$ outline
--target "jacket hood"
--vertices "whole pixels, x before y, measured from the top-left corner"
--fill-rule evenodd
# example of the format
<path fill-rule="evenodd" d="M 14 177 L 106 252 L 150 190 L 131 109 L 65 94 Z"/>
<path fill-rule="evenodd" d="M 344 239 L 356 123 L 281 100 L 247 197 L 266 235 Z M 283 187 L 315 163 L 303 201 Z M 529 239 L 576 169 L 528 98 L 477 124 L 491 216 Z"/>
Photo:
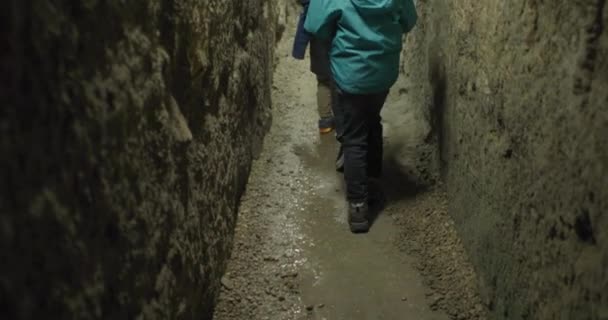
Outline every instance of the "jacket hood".
<path fill-rule="evenodd" d="M 396 4 L 397 0 L 350 0 L 352 4 L 356 7 L 360 14 L 364 14 L 368 15 L 373 14 L 382 14 L 393 10 Z"/>

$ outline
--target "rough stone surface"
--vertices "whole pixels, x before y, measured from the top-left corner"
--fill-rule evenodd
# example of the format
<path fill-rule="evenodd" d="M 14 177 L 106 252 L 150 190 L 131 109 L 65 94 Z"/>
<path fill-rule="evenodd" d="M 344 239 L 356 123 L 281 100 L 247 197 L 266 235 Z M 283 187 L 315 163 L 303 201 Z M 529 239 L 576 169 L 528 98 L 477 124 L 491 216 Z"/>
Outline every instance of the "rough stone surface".
<path fill-rule="evenodd" d="M 2 45 L 0 60 L 1 79 L 0 146 L 0 319 L 209 319 L 232 243 L 238 200 L 246 182 L 251 163 L 269 123 L 271 77 L 277 13 L 274 1 L 255 0 L 43 1 L 8 0 L 0 5 Z"/>
<path fill-rule="evenodd" d="M 406 76 L 395 88 L 405 96 L 400 102 L 419 109 L 420 119 L 427 119 L 428 145 L 439 146 L 428 157 L 446 181 L 450 212 L 481 280 L 483 296 L 492 319 L 604 319 L 608 317 L 608 221 L 606 215 L 608 203 L 608 36 L 605 30 L 608 18 L 608 8 L 603 0 L 574 1 L 557 3 L 544 1 L 440 1 L 417 2 L 421 17 L 418 27 L 407 40 L 403 70 Z"/>

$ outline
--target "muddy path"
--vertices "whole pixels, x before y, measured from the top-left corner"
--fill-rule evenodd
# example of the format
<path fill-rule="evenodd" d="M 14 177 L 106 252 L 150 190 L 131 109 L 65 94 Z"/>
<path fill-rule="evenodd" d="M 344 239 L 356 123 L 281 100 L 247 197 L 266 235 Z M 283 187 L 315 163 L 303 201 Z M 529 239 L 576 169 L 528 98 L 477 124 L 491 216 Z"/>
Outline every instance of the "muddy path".
<path fill-rule="evenodd" d="M 316 81 L 308 69 L 308 62 L 289 59 L 290 42 L 284 40 L 278 47 L 279 62 L 275 75 L 273 93 L 273 124 L 260 157 L 254 164 L 248 187 L 241 203 L 232 256 L 226 274 L 222 280 L 223 288 L 214 316 L 216 320 L 239 319 L 329 319 L 333 320 L 384 319 L 481 319 L 473 274 L 446 213 L 445 198 L 440 187 L 427 190 L 416 185 L 407 170 L 391 161 L 387 163 L 385 185 L 389 202 L 386 211 L 376 219 L 370 233 L 363 235 L 352 235 L 347 226 L 342 176 L 334 171 L 333 162 L 337 148 L 333 135 L 319 136 L 316 129 Z M 448 253 L 444 259 L 428 256 Z M 386 141 L 390 153 L 391 138 Z M 441 224 L 442 228 L 435 228 L 432 224 Z"/>

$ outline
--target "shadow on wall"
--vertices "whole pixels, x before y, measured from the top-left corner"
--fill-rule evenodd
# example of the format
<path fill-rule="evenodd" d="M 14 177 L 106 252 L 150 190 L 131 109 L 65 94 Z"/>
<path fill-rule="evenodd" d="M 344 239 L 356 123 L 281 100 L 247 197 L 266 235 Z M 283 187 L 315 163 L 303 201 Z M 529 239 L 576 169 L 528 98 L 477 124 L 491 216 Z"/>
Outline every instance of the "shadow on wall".
<path fill-rule="evenodd" d="M 445 118 L 447 99 L 447 89 L 448 85 L 445 67 L 440 49 L 437 41 L 433 41 L 430 45 L 428 53 L 429 64 L 428 74 L 432 97 L 431 104 L 429 110 L 428 119 L 431 129 L 425 141 L 426 143 L 431 144 L 435 141 L 436 143 L 440 172 L 442 179 L 446 178 L 447 159 L 446 140 L 446 127 Z"/>
<path fill-rule="evenodd" d="M 419 193 L 423 192 L 428 188 L 427 184 L 421 182 L 419 177 L 414 172 L 414 170 L 407 168 L 400 164 L 399 160 L 389 154 L 386 154 L 383 166 L 383 175 L 382 186 L 385 191 L 388 202 L 395 202 L 406 199 L 415 197 Z"/>

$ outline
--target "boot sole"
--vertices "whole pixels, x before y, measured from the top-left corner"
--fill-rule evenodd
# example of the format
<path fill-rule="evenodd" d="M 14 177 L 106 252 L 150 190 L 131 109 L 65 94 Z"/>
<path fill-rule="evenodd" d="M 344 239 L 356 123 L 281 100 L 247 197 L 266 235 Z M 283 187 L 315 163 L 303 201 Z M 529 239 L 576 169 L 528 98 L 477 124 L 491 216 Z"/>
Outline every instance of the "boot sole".
<path fill-rule="evenodd" d="M 368 221 L 364 221 L 366 222 L 349 222 L 350 229 L 352 233 L 365 233 L 369 231 L 370 226 Z"/>

